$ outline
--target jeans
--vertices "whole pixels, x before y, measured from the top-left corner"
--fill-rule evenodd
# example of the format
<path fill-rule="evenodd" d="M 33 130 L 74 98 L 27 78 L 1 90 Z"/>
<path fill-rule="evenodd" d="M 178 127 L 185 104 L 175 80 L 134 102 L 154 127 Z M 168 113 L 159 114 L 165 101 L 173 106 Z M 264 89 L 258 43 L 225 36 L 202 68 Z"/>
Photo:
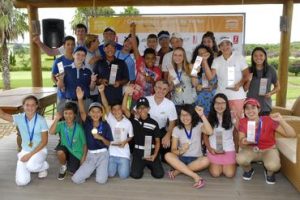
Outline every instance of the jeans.
<path fill-rule="evenodd" d="M 118 174 L 121 179 L 124 179 L 128 178 L 130 170 L 130 159 L 119 157 L 111 156 L 109 157 L 108 172 L 108 176 L 110 177 L 114 177 L 118 171 Z"/>

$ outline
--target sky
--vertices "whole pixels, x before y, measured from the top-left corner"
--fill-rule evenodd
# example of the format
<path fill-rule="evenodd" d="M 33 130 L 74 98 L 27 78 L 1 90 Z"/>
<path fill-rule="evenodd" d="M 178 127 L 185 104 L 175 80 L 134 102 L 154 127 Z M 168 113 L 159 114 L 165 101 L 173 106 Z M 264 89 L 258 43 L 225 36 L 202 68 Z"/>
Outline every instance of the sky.
<path fill-rule="evenodd" d="M 137 7 L 141 14 L 193 14 L 197 13 L 201 14 L 208 13 L 246 13 L 246 29 L 245 40 L 246 44 L 253 43 L 261 44 L 272 43 L 280 43 L 280 32 L 279 27 L 280 17 L 282 14 L 282 5 L 244 5 L 240 6 L 186 6 L 152 7 Z M 66 35 L 73 35 L 73 33 L 70 26 L 70 22 L 75 13 L 75 8 L 44 8 L 39 10 L 39 17 L 40 21 L 47 18 L 56 18 L 64 20 L 65 27 L 65 31 Z M 292 28 L 291 41 L 300 41 L 300 30 L 299 26 L 300 14 L 300 4 L 294 4 L 293 18 L 292 23 Z M 122 12 L 124 7 L 111 7 L 118 13 Z M 24 40 L 19 40 L 19 42 L 23 42 L 28 43 L 28 34 L 26 34 Z"/>

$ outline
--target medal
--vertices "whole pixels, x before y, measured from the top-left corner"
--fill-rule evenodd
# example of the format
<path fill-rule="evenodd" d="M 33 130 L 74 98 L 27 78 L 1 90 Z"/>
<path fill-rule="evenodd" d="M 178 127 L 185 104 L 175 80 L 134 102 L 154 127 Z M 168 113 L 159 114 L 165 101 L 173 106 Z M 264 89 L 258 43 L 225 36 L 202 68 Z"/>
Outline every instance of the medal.
<path fill-rule="evenodd" d="M 34 146 L 33 145 L 33 142 L 31 140 L 28 145 L 30 147 Z"/>
<path fill-rule="evenodd" d="M 97 128 L 93 128 L 91 131 L 92 134 L 95 135 L 99 132 L 98 131 Z"/>
<path fill-rule="evenodd" d="M 76 127 L 77 123 L 75 121 L 72 134 L 71 138 L 69 138 L 69 131 L 68 131 L 66 123 L 64 123 L 64 127 L 65 135 L 67 142 L 70 148 L 72 149 L 73 142 L 74 140 L 74 136 L 76 131 L 77 125 Z"/>
<path fill-rule="evenodd" d="M 176 93 L 182 93 L 183 91 L 183 89 L 181 85 L 178 85 L 178 87 L 177 85 L 175 89 Z"/>
<path fill-rule="evenodd" d="M 255 152 L 255 153 L 259 152 L 259 148 L 256 146 L 253 147 L 253 152 Z"/>
<path fill-rule="evenodd" d="M 192 126 L 190 132 L 187 131 L 185 127 L 183 127 L 188 140 L 187 144 L 188 143 L 190 145 L 191 145 L 192 131 Z"/>

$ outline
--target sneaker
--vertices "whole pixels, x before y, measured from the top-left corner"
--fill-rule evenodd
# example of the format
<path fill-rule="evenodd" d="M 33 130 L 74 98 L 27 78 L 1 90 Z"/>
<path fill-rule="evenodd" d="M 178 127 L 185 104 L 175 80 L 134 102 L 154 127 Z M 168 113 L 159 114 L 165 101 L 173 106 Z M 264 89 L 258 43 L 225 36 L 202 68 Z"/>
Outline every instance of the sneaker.
<path fill-rule="evenodd" d="M 272 175 L 268 175 L 267 172 L 267 170 L 264 171 L 265 179 L 267 184 L 275 184 L 276 182 L 275 174 L 273 173 Z"/>
<path fill-rule="evenodd" d="M 47 177 L 48 173 L 47 170 L 45 170 L 38 173 L 38 178 L 43 178 Z"/>
<path fill-rule="evenodd" d="M 67 167 L 64 165 L 63 164 L 60 168 L 59 175 L 58 176 L 58 180 L 64 180 L 64 179 L 66 175 Z"/>
<path fill-rule="evenodd" d="M 252 168 L 251 167 L 250 171 L 246 172 L 246 170 L 243 174 L 243 179 L 249 181 L 247 180 L 251 180 L 254 174 L 254 169 Z"/>

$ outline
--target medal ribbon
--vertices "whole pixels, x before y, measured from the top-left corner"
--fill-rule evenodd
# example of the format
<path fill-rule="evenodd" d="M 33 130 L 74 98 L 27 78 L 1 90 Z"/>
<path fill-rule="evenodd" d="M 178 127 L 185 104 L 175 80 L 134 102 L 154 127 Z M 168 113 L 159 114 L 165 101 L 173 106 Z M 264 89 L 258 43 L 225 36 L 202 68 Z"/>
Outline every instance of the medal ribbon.
<path fill-rule="evenodd" d="M 177 77 L 180 82 L 181 82 L 182 71 L 178 72 L 176 72 Z"/>
<path fill-rule="evenodd" d="M 25 113 L 25 121 L 27 129 L 27 131 L 29 136 L 30 144 L 32 142 L 34 134 L 34 130 L 36 125 L 37 119 L 37 112 L 35 115 L 34 123 L 32 131 L 30 131 L 29 127 L 29 123 L 27 118 Z"/>
<path fill-rule="evenodd" d="M 189 133 L 188 131 L 187 131 L 185 127 L 183 127 L 186 135 L 189 140 L 191 140 L 192 134 L 192 127 Z"/>
<path fill-rule="evenodd" d="M 75 133 L 77 126 L 76 127 L 77 123 L 76 122 L 74 123 L 73 132 L 71 138 L 71 139 L 70 141 L 69 134 L 66 123 L 64 123 L 64 127 L 65 135 L 67 136 L 65 136 L 67 140 L 69 147 L 72 148 L 73 141 Z"/>
<path fill-rule="evenodd" d="M 259 124 L 258 128 L 256 132 L 256 136 L 255 140 L 258 145 L 258 143 L 259 139 L 261 135 L 262 124 L 262 120 L 260 116 L 259 123 Z"/>
<path fill-rule="evenodd" d="M 103 131 L 103 125 L 101 121 L 97 129 L 98 131 L 98 133 L 102 133 Z"/>

